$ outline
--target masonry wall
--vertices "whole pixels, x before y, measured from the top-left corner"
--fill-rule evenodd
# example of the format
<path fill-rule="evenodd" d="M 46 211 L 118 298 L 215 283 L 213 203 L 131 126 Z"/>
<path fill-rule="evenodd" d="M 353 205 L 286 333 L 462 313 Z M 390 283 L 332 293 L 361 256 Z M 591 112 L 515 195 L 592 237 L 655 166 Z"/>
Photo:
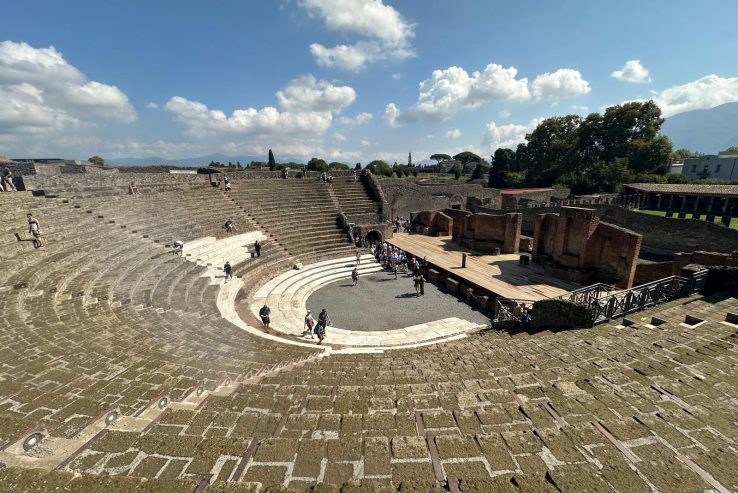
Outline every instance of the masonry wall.
<path fill-rule="evenodd" d="M 475 207 L 480 204 L 490 207 L 499 207 L 499 190 L 484 187 L 480 184 L 462 185 L 420 185 L 401 179 L 379 179 L 377 181 L 381 188 L 389 209 L 388 214 L 392 217 L 409 217 L 411 212 L 426 210 L 440 210 L 456 206 L 466 210 L 470 198 Z"/>
<path fill-rule="evenodd" d="M 433 235 L 447 236 L 452 234 L 454 223 L 453 219 L 441 211 L 422 211 L 413 215 L 412 220 L 412 226 L 415 231 Z"/>
<path fill-rule="evenodd" d="M 568 207 L 564 207 L 557 213 L 540 214 L 535 218 L 533 249 L 533 260 L 543 264 L 546 274 L 584 284 L 595 282 L 607 282 L 624 288 L 632 286 L 642 238 L 641 236 L 624 228 L 602 222 L 597 217 L 594 210 Z"/>
<path fill-rule="evenodd" d="M 692 219 L 676 220 L 630 211 L 614 205 L 597 204 L 585 206 L 594 210 L 597 217 L 603 221 L 631 230 L 642 235 L 642 250 L 647 253 L 670 256 L 680 252 L 688 252 L 702 250 L 708 247 L 713 251 L 727 253 L 738 249 L 738 231 L 720 225 Z M 515 210 L 522 214 L 522 231 L 527 234 L 532 234 L 535 229 L 536 215 L 544 213 L 559 213 L 563 207 L 534 207 Z M 510 212 L 503 209 L 481 208 L 481 212 L 496 214 Z"/>
<path fill-rule="evenodd" d="M 613 283 L 619 287 L 627 288 L 633 285 L 637 262 L 641 246 L 641 236 L 623 228 L 599 221 L 587 244 L 583 267 L 597 269 L 596 280 L 608 283 Z"/>

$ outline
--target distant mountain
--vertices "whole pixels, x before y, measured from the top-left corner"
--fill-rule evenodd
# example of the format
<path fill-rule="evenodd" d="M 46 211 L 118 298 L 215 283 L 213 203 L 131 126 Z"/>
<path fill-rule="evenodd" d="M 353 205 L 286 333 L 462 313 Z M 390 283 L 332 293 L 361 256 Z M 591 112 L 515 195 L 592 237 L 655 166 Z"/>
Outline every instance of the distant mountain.
<path fill-rule="evenodd" d="M 210 162 L 214 161 L 226 164 L 229 162 L 235 164 L 239 161 L 243 167 L 252 161 L 267 161 L 267 156 L 229 156 L 218 153 L 203 156 L 187 158 L 171 159 L 167 159 L 159 157 L 135 158 L 129 158 L 125 157 L 105 159 L 106 164 L 114 166 L 140 166 L 157 165 L 190 166 L 195 167 L 202 166 L 207 166 Z"/>
<path fill-rule="evenodd" d="M 661 133 L 669 137 L 672 141 L 674 150 L 683 148 L 707 154 L 715 154 L 732 146 L 738 145 L 738 102 L 734 103 L 728 103 L 706 110 L 694 110 L 678 114 L 668 118 L 662 126 Z"/>

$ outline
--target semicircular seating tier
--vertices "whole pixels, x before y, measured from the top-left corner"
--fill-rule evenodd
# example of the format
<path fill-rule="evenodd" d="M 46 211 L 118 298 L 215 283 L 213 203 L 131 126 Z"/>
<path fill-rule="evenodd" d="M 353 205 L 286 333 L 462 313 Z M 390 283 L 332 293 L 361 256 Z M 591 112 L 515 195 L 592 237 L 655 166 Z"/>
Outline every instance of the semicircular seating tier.
<path fill-rule="evenodd" d="M 203 177 L 135 176 L 143 196 L 125 196 L 125 181 L 93 176 L 34 178 L 57 184 L 53 199 L 22 192 L 0 195 L 0 491 L 232 492 L 237 491 L 580 491 L 584 483 L 591 491 L 738 491 L 738 429 L 734 420 L 738 390 L 738 299 L 727 295 L 693 296 L 590 328 L 564 331 L 487 331 L 426 347 L 359 354 L 285 343 L 289 336 L 263 337 L 222 315 L 224 298 L 236 304 L 242 287 L 253 293 L 275 276 L 290 271 L 300 261 L 228 197 L 211 189 Z M 39 217 L 48 245 L 34 250 L 25 224 L 27 211 Z M 236 280 L 225 282 L 218 270 L 229 249 L 244 260 L 235 265 Z M 189 244 L 190 257 L 172 255 L 166 245 L 178 238 Z M 241 238 L 224 234 L 221 214 L 231 214 Z M 262 233 L 267 237 L 261 257 L 251 257 L 250 241 Z M 285 294 L 293 286 L 285 277 Z"/>

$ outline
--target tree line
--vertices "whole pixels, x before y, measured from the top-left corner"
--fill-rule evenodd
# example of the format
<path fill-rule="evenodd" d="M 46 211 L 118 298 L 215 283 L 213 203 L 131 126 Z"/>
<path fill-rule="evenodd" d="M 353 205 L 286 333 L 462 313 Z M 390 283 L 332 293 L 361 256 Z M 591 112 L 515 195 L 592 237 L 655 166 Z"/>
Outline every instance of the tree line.
<path fill-rule="evenodd" d="M 642 102 L 631 102 L 609 107 L 602 113 L 592 113 L 584 118 L 575 114 L 544 119 L 515 150 L 498 148 L 492 157 L 492 168 L 489 174 L 489 185 L 498 188 L 521 186 L 534 186 L 545 187 L 560 185 L 570 187 L 573 193 L 615 192 L 622 183 L 638 181 L 686 180 L 680 175 L 666 175 L 669 157 L 673 157 L 671 141 L 665 136 L 659 134 L 663 121 L 660 108 L 652 101 Z M 689 150 L 679 150 L 680 155 L 692 156 Z"/>

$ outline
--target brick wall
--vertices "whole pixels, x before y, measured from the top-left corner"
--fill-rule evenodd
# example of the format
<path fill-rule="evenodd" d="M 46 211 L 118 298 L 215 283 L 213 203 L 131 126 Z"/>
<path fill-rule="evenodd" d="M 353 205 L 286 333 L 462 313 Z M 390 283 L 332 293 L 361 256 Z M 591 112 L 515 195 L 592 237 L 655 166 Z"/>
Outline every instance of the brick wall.
<path fill-rule="evenodd" d="M 604 282 L 611 283 L 623 288 L 632 286 L 642 238 L 639 234 L 618 226 L 602 222 L 597 217 L 594 210 L 564 207 L 557 213 L 544 213 L 536 216 L 534 228 L 533 259 L 544 265 L 547 274 L 584 284 L 595 282 Z"/>
<path fill-rule="evenodd" d="M 698 220 L 679 220 L 683 222 L 627 210 L 618 206 L 603 204 L 586 205 L 586 207 L 594 210 L 598 218 L 608 223 L 622 227 L 642 235 L 642 250 L 647 253 L 669 256 L 679 252 L 689 252 L 703 249 L 707 247 L 716 252 L 730 253 L 738 248 L 738 231 L 720 225 Z M 534 232 L 536 216 L 542 213 L 559 213 L 563 207 L 535 207 L 515 210 L 523 215 L 522 228 L 523 232 L 530 235 Z M 480 212 L 495 214 L 509 212 L 509 210 L 488 208 L 481 208 Z"/>

